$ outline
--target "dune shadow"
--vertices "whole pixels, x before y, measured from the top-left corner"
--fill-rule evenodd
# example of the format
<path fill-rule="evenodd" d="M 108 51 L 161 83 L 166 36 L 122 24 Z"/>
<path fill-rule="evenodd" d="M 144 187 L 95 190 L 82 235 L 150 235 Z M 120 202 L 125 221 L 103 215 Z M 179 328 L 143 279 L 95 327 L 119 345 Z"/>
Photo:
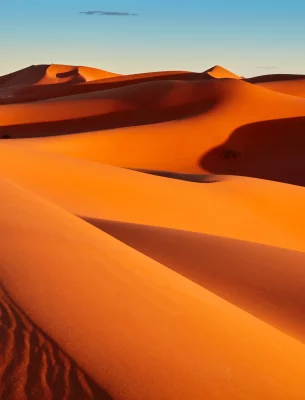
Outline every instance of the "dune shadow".
<path fill-rule="evenodd" d="M 14 86 L 26 82 L 26 85 L 33 85 L 44 77 L 49 66 L 50 65 L 33 65 L 6 75 L 0 76 L 0 92 L 3 87 Z"/>
<path fill-rule="evenodd" d="M 207 234 L 163 227 L 100 219 L 80 216 L 83 220 L 129 246 L 187 278 L 269 324 L 286 333 L 291 334 L 303 342 L 305 338 L 305 321 L 304 317 L 305 297 L 304 287 L 305 283 L 305 274 L 301 273 L 305 258 L 303 253 L 261 244 Z"/>
<path fill-rule="evenodd" d="M 73 84 L 82 83 L 86 82 L 86 80 L 79 72 L 79 68 L 76 68 L 71 70 L 63 72 L 59 72 L 56 74 L 56 78 L 62 79 L 66 78 L 70 78 L 70 81 L 65 83 Z"/>
<path fill-rule="evenodd" d="M 23 124 L 18 124 L 7 126 L 0 126 L 0 136 L 6 135 L 12 138 L 29 138 L 81 133 L 106 130 L 125 127 L 147 125 L 182 119 L 195 116 L 208 111 L 214 106 L 217 100 L 210 100 L 209 102 L 205 101 L 194 103 L 185 104 L 167 109 L 163 110 L 156 108 L 149 109 L 144 107 L 136 110 L 120 111 L 101 115 L 79 118 L 55 121 L 51 121 Z"/>
<path fill-rule="evenodd" d="M 80 83 L 78 82 L 62 82 L 55 84 L 31 86 L 23 88 L 15 92 L 13 96 L 5 98 L 0 98 L 0 104 L 9 104 L 24 103 L 45 100 L 49 99 L 93 92 L 119 88 L 147 82 L 152 82 L 172 80 L 187 81 L 210 80 L 212 78 L 200 73 L 177 73 L 153 76 L 140 77 L 126 76 L 122 76 L 104 79 L 95 83 L 93 81 L 88 84 L 79 84 L 73 85 L 73 83 Z M 1 92 L 1 85 L 0 87 L 0 94 Z"/>
<path fill-rule="evenodd" d="M 184 181 L 196 183 L 213 183 L 218 182 L 222 179 L 221 178 L 215 175 L 207 174 L 195 174 L 181 173 L 169 171 L 161 170 L 139 169 L 134 169 L 130 168 L 130 170 L 132 170 L 143 173 L 171 179 L 179 180 Z"/>
<path fill-rule="evenodd" d="M 201 167 L 214 174 L 232 174 L 252 177 L 282 182 L 296 185 L 305 186 L 305 117 L 296 117 L 290 118 L 264 121 L 248 124 L 237 128 L 223 144 L 212 149 L 201 158 L 199 162 Z"/>
<path fill-rule="evenodd" d="M 261 75 L 249 78 L 242 79 L 245 81 L 249 83 L 263 83 L 281 81 L 288 81 L 303 80 L 305 79 L 305 75 L 291 74 L 269 74 L 265 75 Z"/>
<path fill-rule="evenodd" d="M 1 285 L 0 288 L 0 337 L 1 341 L 0 352 L 1 367 L 0 372 L 0 397 L 4 399 L 25 399 L 38 400 L 45 399 L 109 400 L 113 399 L 105 390 L 100 387 L 86 374 L 80 368 L 58 345 L 35 325 L 9 296 Z"/>

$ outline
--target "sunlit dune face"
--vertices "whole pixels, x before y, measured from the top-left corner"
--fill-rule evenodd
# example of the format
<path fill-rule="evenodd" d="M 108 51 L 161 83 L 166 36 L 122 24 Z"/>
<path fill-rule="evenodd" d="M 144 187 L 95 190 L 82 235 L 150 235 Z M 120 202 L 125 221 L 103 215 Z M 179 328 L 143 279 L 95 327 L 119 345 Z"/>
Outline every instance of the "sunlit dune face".
<path fill-rule="evenodd" d="M 305 174 L 305 103 L 302 76 L 270 75 L 246 79 L 218 65 L 203 72 L 163 71 L 122 75 L 90 67 L 53 64 L 37 65 L 0 77 L 0 235 L 0 398 L 27 400 L 81 399 L 96 400 L 200 400 L 305 400 L 305 348 L 304 297 L 305 275 Z"/>

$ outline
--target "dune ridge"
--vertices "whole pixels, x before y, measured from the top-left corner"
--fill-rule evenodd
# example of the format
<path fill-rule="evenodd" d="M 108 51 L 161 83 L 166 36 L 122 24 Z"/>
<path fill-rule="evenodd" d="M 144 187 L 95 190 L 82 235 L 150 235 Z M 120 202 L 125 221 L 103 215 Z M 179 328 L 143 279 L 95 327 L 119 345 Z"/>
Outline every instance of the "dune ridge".
<path fill-rule="evenodd" d="M 0 335 L 1 339 L 0 354 L 0 398 L 11 400 L 28 398 L 32 400 L 73 399 L 97 399 L 112 400 L 107 394 L 85 374 L 78 367 L 72 360 L 59 349 L 57 345 L 48 338 L 37 328 L 11 300 L 0 286 Z"/>
<path fill-rule="evenodd" d="M 200 398 L 205 395 L 210 398 L 243 399 L 267 398 L 273 395 L 280 399 L 300 399 L 305 395 L 303 381 L 305 365 L 295 364 L 295 357 L 300 357 L 305 351 L 303 345 L 265 324 L 166 268 L 62 210 L 8 182 L 3 181 L 1 185 L 5 206 L 1 213 L 1 222 L 3 237 L 14 237 L 19 244 L 19 253 L 12 253 L 6 242 L 2 241 L 0 246 L 2 257 L 0 279 L 7 291 L 28 313 L 31 318 L 49 334 L 103 387 L 115 398 L 135 399 Z M 32 252 L 30 243 L 40 244 L 30 266 L 26 261 Z M 66 294 L 65 302 L 55 296 L 58 290 Z M 33 299 L 39 299 L 39 307 L 34 306 Z M 73 271 L 62 265 L 74 265 Z M 235 333 L 237 328 L 240 333 L 238 338 Z M 53 257 L 48 256 L 52 247 Z M 99 290 L 102 281 L 104 290 Z M 24 208 L 18 207 L 21 201 Z M 101 368 L 101 359 L 105 367 Z"/>
<path fill-rule="evenodd" d="M 238 177 L 224 177 L 217 182 L 205 184 L 193 183 L 145 174 L 112 166 L 89 162 L 35 150 L 25 149 L 15 145 L 15 141 L 6 141 L 0 148 L 2 162 L 1 175 L 46 198 L 75 214 L 96 218 L 107 219 L 208 233 L 303 251 L 304 247 L 303 215 L 299 212 L 305 200 L 305 189 L 301 187 L 254 179 Z M 27 168 L 16 168 L 16 159 L 21 167 L 26 164 Z"/>
<path fill-rule="evenodd" d="M 217 65 L 213 67 L 204 72 L 214 78 L 219 79 L 227 78 L 236 79 L 241 79 L 241 77 L 222 67 L 222 66 Z"/>
<path fill-rule="evenodd" d="M 186 400 L 193 399 L 222 400 L 304 400 L 305 346 L 304 296 L 305 276 L 305 217 L 304 213 L 305 193 L 304 156 L 305 102 L 302 75 L 273 75 L 245 78 L 217 65 L 203 72 L 163 71 L 122 75 L 88 67 L 54 64 L 34 66 L 0 77 L 0 236 L 0 398 L 15 400 L 100 400 Z"/>
<path fill-rule="evenodd" d="M 303 315 L 305 304 L 304 286 L 305 282 L 305 254 L 270 246 L 193 232 L 113 221 L 90 218 L 85 217 L 84 220 L 148 256 L 234 304 L 268 323 L 298 339 L 305 343 L 305 323 Z"/>
<path fill-rule="evenodd" d="M 279 93 L 236 79 L 216 79 L 197 82 L 180 82 L 164 81 L 157 84 L 150 82 L 108 91 L 74 97 L 24 105 L 8 105 L 2 107 L 2 132 L 14 137 L 28 137 L 50 135 L 46 138 L 34 137 L 29 146 L 37 148 L 127 168 L 139 169 L 162 170 L 181 173 L 200 174 L 205 173 L 242 175 L 300 185 L 305 185 L 303 170 L 304 162 L 301 150 L 304 146 L 304 127 L 305 99 L 298 97 Z M 149 93 L 149 100 L 142 96 Z"/>

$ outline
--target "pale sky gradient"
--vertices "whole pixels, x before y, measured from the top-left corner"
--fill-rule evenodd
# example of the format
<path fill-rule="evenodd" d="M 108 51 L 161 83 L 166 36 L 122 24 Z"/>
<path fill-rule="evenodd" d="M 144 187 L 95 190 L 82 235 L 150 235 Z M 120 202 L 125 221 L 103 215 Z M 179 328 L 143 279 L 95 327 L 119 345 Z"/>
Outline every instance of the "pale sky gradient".
<path fill-rule="evenodd" d="M 120 73 L 131 73 L 162 70 L 180 70 L 203 71 L 216 64 L 220 64 L 238 74 L 245 76 L 261 75 L 268 73 L 294 73 L 305 74 L 305 58 L 304 54 L 305 32 L 305 4 L 303 0 L 278 1 L 270 0 L 132 0 L 0 0 L 0 75 L 34 64 L 44 64 L 55 63 L 79 65 L 86 65 Z M 132 13 L 139 14 L 135 16 L 105 15 L 86 15 L 79 12 L 98 11 Z"/>

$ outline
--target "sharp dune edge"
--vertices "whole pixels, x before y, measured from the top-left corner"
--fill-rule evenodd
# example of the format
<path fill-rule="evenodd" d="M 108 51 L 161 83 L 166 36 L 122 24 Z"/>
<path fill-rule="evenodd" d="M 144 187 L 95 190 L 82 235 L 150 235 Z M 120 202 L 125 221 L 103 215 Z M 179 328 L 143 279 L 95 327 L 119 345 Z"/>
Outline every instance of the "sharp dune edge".
<path fill-rule="evenodd" d="M 2 203 L 0 213 L 0 399 L 32 399 L 197 400 L 305 399 L 305 341 L 305 233 L 305 187 L 304 163 L 305 102 L 302 75 L 271 75 L 245 79 L 218 65 L 201 73 L 170 71 L 121 75 L 93 68 L 53 64 L 32 66 L 0 78 L 0 186 Z"/>

